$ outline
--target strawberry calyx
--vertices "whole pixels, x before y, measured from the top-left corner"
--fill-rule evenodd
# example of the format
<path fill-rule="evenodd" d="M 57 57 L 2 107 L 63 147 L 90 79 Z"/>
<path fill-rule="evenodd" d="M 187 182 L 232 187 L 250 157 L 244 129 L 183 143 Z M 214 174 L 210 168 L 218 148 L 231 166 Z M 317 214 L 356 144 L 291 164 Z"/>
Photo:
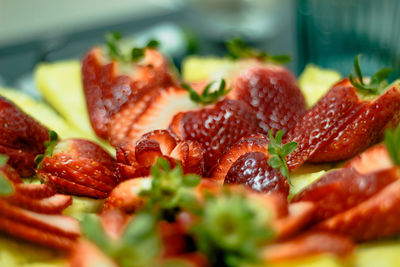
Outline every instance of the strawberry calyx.
<path fill-rule="evenodd" d="M 52 130 L 49 130 L 49 140 L 44 143 L 44 144 L 46 148 L 44 154 L 38 154 L 35 158 L 35 162 L 37 165 L 37 169 L 42 169 L 42 164 L 45 157 L 51 157 L 53 153 L 54 149 L 58 142 L 58 136 L 56 132 Z"/>
<path fill-rule="evenodd" d="M 201 216 L 197 222 L 192 226 L 192 233 L 198 250 L 205 254 L 212 263 L 212 266 L 239 266 L 244 263 L 255 262 L 259 260 L 259 252 L 262 245 L 269 241 L 275 236 L 274 231 L 270 224 L 270 217 L 269 210 L 258 203 L 253 202 L 250 198 L 246 198 L 245 191 L 231 190 L 227 186 L 219 196 L 207 195 L 205 201 Z"/>
<path fill-rule="evenodd" d="M 228 57 L 235 60 L 240 59 L 250 58 L 254 58 L 263 61 L 267 61 L 279 64 L 284 64 L 289 63 L 291 59 L 289 55 L 271 55 L 265 52 L 251 47 L 246 44 L 243 40 L 239 38 L 235 38 L 226 42 L 225 44 L 228 51 Z"/>
<path fill-rule="evenodd" d="M 289 177 L 289 170 L 286 157 L 291 153 L 297 148 L 297 142 L 289 142 L 283 145 L 282 146 L 282 142 L 283 130 L 279 130 L 274 138 L 272 128 L 269 133 L 269 137 L 268 152 L 270 156 L 268 160 L 268 164 L 273 168 L 278 168 L 283 176 L 288 179 Z"/>
<path fill-rule="evenodd" d="M 351 83 L 355 88 L 359 89 L 362 94 L 371 95 L 379 95 L 384 92 L 387 87 L 388 87 L 388 83 L 386 79 L 392 71 L 392 68 L 385 67 L 379 70 L 373 75 L 369 81 L 365 81 L 363 77 L 359 62 L 361 55 L 361 53 L 354 58 L 354 66 L 353 66 L 357 79 L 352 71 L 349 76 L 349 79 Z"/>
<path fill-rule="evenodd" d="M 212 86 L 215 82 L 211 82 L 206 86 L 201 94 L 199 94 L 188 84 L 183 83 L 181 86 L 186 90 L 189 92 L 190 99 L 194 102 L 203 105 L 209 105 L 218 102 L 220 98 L 226 95 L 230 92 L 232 88 L 226 88 L 226 84 L 225 79 L 221 79 L 218 89 L 210 92 L 210 90 Z"/>
<path fill-rule="evenodd" d="M 150 48 L 155 49 L 159 46 L 159 42 L 153 39 L 148 42 L 144 47 L 132 47 L 128 53 L 124 51 L 121 46 L 121 41 L 123 37 L 120 32 L 113 32 L 105 35 L 106 42 L 108 50 L 108 55 L 111 59 L 127 63 L 132 62 L 136 62 L 143 58 L 145 53 L 145 49 Z"/>
<path fill-rule="evenodd" d="M 384 142 L 393 164 L 400 166 L 400 127 L 399 125 L 396 129 L 392 130 L 387 130 L 385 133 L 385 137 Z"/>

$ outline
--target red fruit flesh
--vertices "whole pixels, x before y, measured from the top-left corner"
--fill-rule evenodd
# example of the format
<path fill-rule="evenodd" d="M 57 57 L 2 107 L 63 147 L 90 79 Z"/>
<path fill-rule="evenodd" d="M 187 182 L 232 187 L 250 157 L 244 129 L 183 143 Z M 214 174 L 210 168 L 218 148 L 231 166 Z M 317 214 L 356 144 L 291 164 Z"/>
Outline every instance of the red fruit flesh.
<path fill-rule="evenodd" d="M 399 176 L 398 171 L 396 168 L 387 169 L 372 173 L 366 174 L 360 174 L 352 168 L 344 168 L 342 169 L 330 171 L 316 182 L 307 187 L 293 198 L 292 202 L 303 201 L 310 201 L 316 204 L 317 209 L 314 220 L 317 221 L 321 221 L 351 208 L 375 195 L 389 184 L 397 180 Z"/>
<path fill-rule="evenodd" d="M 50 186 L 46 184 L 29 184 L 22 183 L 18 184 L 15 184 L 14 186 L 19 194 L 23 195 L 30 198 L 38 199 L 50 197 L 56 194 L 57 193 L 55 189 Z"/>
<path fill-rule="evenodd" d="M 289 185 L 286 178 L 281 175 L 279 169 L 273 169 L 268 163 L 268 156 L 260 152 L 250 152 L 239 157 L 231 167 L 224 181 L 225 184 L 243 184 L 257 191 L 264 192 L 280 192 L 287 196 L 289 192 Z"/>
<path fill-rule="evenodd" d="M 260 128 L 263 128 L 264 133 L 268 133 L 270 129 L 274 129 L 274 133 L 281 129 L 286 133 L 294 126 L 306 110 L 306 106 L 304 97 L 296 84 L 295 77 L 289 71 L 282 67 L 270 65 L 270 66 L 256 67 L 245 70 L 236 78 L 232 92 L 228 96 L 229 98 L 243 101 L 255 110 L 257 117 L 260 122 Z"/>
<path fill-rule="evenodd" d="M 297 142 L 297 149 L 287 157 L 287 164 L 291 170 L 295 169 L 307 160 L 319 149 L 325 145 L 332 136 L 339 132 L 341 128 L 349 124 L 354 115 L 366 104 L 359 100 L 354 88 L 350 84 L 348 80 L 343 80 L 332 87 L 324 97 L 320 100 L 309 110 L 305 114 L 289 132 L 285 140 Z"/>
<path fill-rule="evenodd" d="M 356 241 L 365 241 L 392 236 L 400 232 L 400 198 L 399 194 L 400 190 L 400 180 L 397 180 L 389 185 L 367 200 L 348 210 L 338 214 L 326 220 L 315 226 L 315 228 L 340 233 L 349 236 Z"/>
<path fill-rule="evenodd" d="M 124 105 L 131 103 L 140 103 L 146 94 L 151 94 L 174 83 L 172 77 L 169 73 L 168 68 L 168 63 L 162 55 L 153 49 L 146 49 L 144 58 L 140 64 L 132 64 L 131 73 L 127 74 L 123 74 L 121 70 L 123 68 L 119 62 L 115 61 L 107 62 L 109 60 L 102 56 L 101 48 L 94 48 L 87 54 L 83 60 L 82 67 L 83 85 L 91 123 L 97 135 L 106 139 L 108 136 L 108 129 L 110 120 L 113 115 L 118 113 Z"/>
<path fill-rule="evenodd" d="M 11 196 L 6 198 L 7 202 L 16 206 L 40 213 L 49 214 L 57 214 L 62 212 L 66 208 L 72 204 L 72 200 L 71 196 L 64 195 L 58 194 L 44 198 L 38 199 L 34 199 L 31 197 L 24 195 L 19 192 Z"/>
<path fill-rule="evenodd" d="M 183 168 L 184 173 L 192 173 L 196 174 L 203 175 L 205 170 L 204 163 L 204 158 L 205 150 L 201 144 L 195 141 L 185 140 L 178 143 L 171 152 L 170 157 L 180 161 Z"/>
<path fill-rule="evenodd" d="M 209 171 L 216 163 L 219 157 L 241 138 L 261 131 L 258 125 L 259 124 L 254 112 L 244 102 L 226 99 L 212 106 L 196 111 L 191 111 L 184 113 L 178 113 L 174 118 L 169 128 L 182 139 L 196 141 L 203 145 L 206 150 L 204 157 L 206 171 Z"/>
<path fill-rule="evenodd" d="M 310 162 L 328 162 L 342 160 L 350 158 L 363 151 L 364 149 L 377 142 L 382 138 L 384 131 L 388 128 L 396 127 L 400 121 L 400 94 L 399 89 L 393 87 L 375 100 L 369 102 L 359 110 L 348 124 L 342 126 L 336 133 L 331 136 L 324 146 L 320 147 L 309 159 Z"/>
<path fill-rule="evenodd" d="M 8 163 L 12 166 L 23 176 L 28 176 L 34 173 L 33 169 L 36 165 L 33 160 L 37 154 L 43 153 L 45 149 L 44 142 L 49 139 L 48 130 L 32 118 L 24 113 L 12 103 L 0 96 L 0 153 L 6 154 L 10 157 Z"/>
<path fill-rule="evenodd" d="M 243 138 L 238 142 L 234 145 L 226 152 L 220 158 L 218 164 L 215 168 L 211 176 L 215 181 L 223 181 L 234 163 L 236 162 L 238 158 L 247 153 L 254 152 L 260 152 L 264 154 L 268 155 L 267 147 L 268 145 L 267 139 L 264 136 L 260 135 L 251 137 Z"/>
<path fill-rule="evenodd" d="M 267 246 L 263 253 L 263 258 L 268 261 L 275 261 L 293 259 L 324 253 L 335 254 L 339 256 L 345 256 L 350 255 L 354 248 L 353 242 L 345 236 L 321 231 L 316 231 L 310 232 L 310 231 L 288 240 Z"/>
<path fill-rule="evenodd" d="M 354 168 L 357 172 L 361 174 L 365 174 L 382 170 L 394 167 L 392 161 L 384 144 L 379 144 L 370 148 L 364 152 L 358 155 L 346 163 L 345 167 L 350 168 Z"/>

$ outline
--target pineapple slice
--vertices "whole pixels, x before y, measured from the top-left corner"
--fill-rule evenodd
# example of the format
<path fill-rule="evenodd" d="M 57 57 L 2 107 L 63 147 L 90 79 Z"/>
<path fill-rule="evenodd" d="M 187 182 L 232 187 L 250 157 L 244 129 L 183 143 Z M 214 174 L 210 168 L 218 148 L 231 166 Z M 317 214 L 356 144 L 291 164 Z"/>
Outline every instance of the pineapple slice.
<path fill-rule="evenodd" d="M 210 57 L 190 56 L 185 58 L 182 64 L 182 75 L 184 80 L 188 82 L 197 82 L 205 80 L 209 80 L 216 73 L 227 66 L 233 64 L 233 61 L 226 58 Z"/>
<path fill-rule="evenodd" d="M 75 60 L 68 61 L 61 61 L 54 63 L 43 63 L 37 66 L 34 73 L 36 85 L 48 103 L 59 113 L 64 117 L 66 121 L 78 129 L 84 134 L 84 138 L 90 140 L 94 141 L 100 144 L 112 154 L 115 155 L 115 150 L 105 141 L 98 138 L 95 134 L 90 123 L 86 104 L 82 86 L 81 71 L 81 65 L 79 61 Z"/>

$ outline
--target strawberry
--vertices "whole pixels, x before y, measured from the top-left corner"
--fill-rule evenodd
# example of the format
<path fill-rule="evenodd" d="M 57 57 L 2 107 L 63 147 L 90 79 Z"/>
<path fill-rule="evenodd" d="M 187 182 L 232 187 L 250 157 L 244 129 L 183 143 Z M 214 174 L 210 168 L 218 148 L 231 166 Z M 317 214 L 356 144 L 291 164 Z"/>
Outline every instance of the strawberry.
<path fill-rule="evenodd" d="M 242 70 L 234 81 L 234 89 L 229 93 L 228 98 L 239 100 L 245 102 L 255 111 L 260 122 L 259 127 L 263 129 L 264 133 L 268 133 L 271 128 L 274 133 L 281 129 L 286 133 L 294 126 L 306 110 L 305 99 L 297 85 L 294 76 L 285 68 L 275 65 L 265 65 Z"/>
<path fill-rule="evenodd" d="M 332 231 L 349 236 L 356 241 L 366 241 L 391 236 L 400 232 L 400 198 L 398 193 L 400 189 L 400 180 L 397 180 L 392 183 L 373 196 L 350 209 L 325 220 L 315 226 L 316 229 Z"/>
<path fill-rule="evenodd" d="M 53 187 L 59 192 L 76 195 L 87 196 L 97 198 L 105 198 L 119 180 L 115 173 L 115 160 L 105 151 L 98 145 L 90 141 L 78 139 L 69 139 L 60 142 L 55 146 L 53 152 L 43 158 L 43 160 L 39 165 L 40 169 L 36 172 L 42 180 Z"/>
<path fill-rule="evenodd" d="M 80 267 L 102 266 L 113 267 L 118 267 L 118 264 L 111 259 L 93 243 L 83 238 L 74 245 L 70 255 L 68 259 L 69 266 Z"/>
<path fill-rule="evenodd" d="M 128 144 L 123 144 L 117 147 L 117 158 L 120 163 L 118 167 L 122 177 L 125 179 L 149 175 L 150 168 L 156 161 L 158 157 L 163 157 L 169 160 L 172 165 L 174 165 L 176 160 L 181 164 L 185 173 L 193 173 L 202 174 L 204 171 L 204 149 L 198 142 L 189 140 L 181 141 L 173 134 L 167 130 L 155 130 L 145 134 L 137 141 L 135 146 Z"/>
<path fill-rule="evenodd" d="M 396 126 L 400 121 L 400 97 L 399 88 L 395 85 L 388 88 L 385 79 L 389 73 L 385 68 L 377 72 L 371 79 L 369 84 L 364 83 L 358 61 L 356 56 L 354 67 L 359 77 L 357 82 L 352 75 L 333 86 L 324 97 L 319 100 L 297 123 L 288 134 L 287 140 L 298 142 L 298 148 L 288 159 L 289 169 L 295 169 L 307 160 L 314 162 L 328 162 L 348 159 L 356 155 L 382 138 L 384 131 L 388 128 Z M 375 96 L 371 101 L 371 95 Z"/>
<path fill-rule="evenodd" d="M 108 51 L 97 47 L 92 49 L 84 58 L 82 64 L 82 69 L 83 85 L 91 123 L 97 135 L 106 139 L 109 137 L 109 127 L 116 123 L 120 125 L 113 116 L 118 114 L 127 108 L 131 111 L 135 110 L 139 112 L 148 104 L 149 96 L 175 83 L 168 66 L 169 64 L 165 57 L 158 52 L 152 44 L 140 49 L 134 48 L 136 55 L 125 55 L 121 52 L 119 40 L 116 35 L 112 36 L 108 36 Z M 125 112 L 123 119 L 130 125 L 138 113 L 135 112 L 133 116 Z M 120 139 L 115 130 L 111 130 L 111 140 L 115 143 L 119 143 Z M 102 53 L 106 51 L 109 53 Z"/>
<path fill-rule="evenodd" d="M 206 171 L 210 171 L 216 164 L 219 157 L 241 138 L 261 131 L 258 121 L 254 112 L 248 105 L 240 101 L 225 99 L 211 106 L 195 111 L 190 111 L 176 114 L 170 125 L 170 130 L 176 134 L 182 139 L 196 141 L 203 145 L 206 150 L 204 155 L 205 161 L 205 167 Z"/>
<path fill-rule="evenodd" d="M 24 113 L 12 103 L 0 96 L 0 153 L 8 155 L 9 159 L 8 163 L 12 166 L 23 176 L 29 176 L 33 174 L 35 165 L 34 160 L 36 155 L 44 152 L 45 148 L 44 143 L 49 139 L 49 135 L 47 129 L 32 118 Z"/>
<path fill-rule="evenodd" d="M 342 168 L 344 169 L 334 170 L 329 172 L 321 178 L 304 189 L 292 199 L 293 202 L 304 201 L 311 201 L 316 204 L 317 209 L 314 220 L 317 221 L 321 221 L 349 209 L 370 198 L 382 190 L 389 184 L 397 180 L 399 176 L 396 168 L 392 168 L 366 174 L 360 174 L 352 168 Z"/>
<path fill-rule="evenodd" d="M 354 245 L 352 241 L 345 236 L 321 231 L 309 231 L 291 239 L 266 246 L 263 252 L 263 259 L 266 261 L 275 261 L 293 259 L 324 253 L 335 254 L 342 257 L 350 255 L 354 249 Z"/>
<path fill-rule="evenodd" d="M 375 172 L 386 169 L 391 168 L 394 166 L 386 148 L 385 144 L 378 144 L 368 149 L 347 162 L 345 167 L 350 168 L 354 168 L 358 173 L 363 174 L 367 174 L 373 172 Z"/>

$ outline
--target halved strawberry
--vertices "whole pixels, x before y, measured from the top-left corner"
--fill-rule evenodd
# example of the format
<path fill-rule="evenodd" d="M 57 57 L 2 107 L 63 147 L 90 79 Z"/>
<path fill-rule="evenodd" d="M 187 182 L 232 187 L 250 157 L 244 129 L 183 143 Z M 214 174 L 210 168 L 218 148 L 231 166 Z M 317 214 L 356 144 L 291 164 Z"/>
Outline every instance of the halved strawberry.
<path fill-rule="evenodd" d="M 41 179 L 62 193 L 100 198 L 106 197 L 111 190 L 118 183 L 118 178 L 115 172 L 115 160 L 103 149 L 98 145 L 90 141 L 78 139 L 70 139 L 59 142 L 54 148 L 53 155 L 44 157 L 43 161 L 41 164 L 42 169 L 36 171 Z"/>
<path fill-rule="evenodd" d="M 382 190 L 389 184 L 395 181 L 399 178 L 399 174 L 397 168 L 392 168 L 366 174 L 361 174 L 352 168 L 342 168 L 344 169 L 334 170 L 329 172 L 317 181 L 307 187 L 293 198 L 292 202 L 305 201 L 310 201 L 316 204 L 317 209 L 314 220 L 317 221 L 321 221 L 349 209 L 370 198 Z"/>
<path fill-rule="evenodd" d="M 53 196 L 57 193 L 55 189 L 50 186 L 46 184 L 32 184 L 20 183 L 14 185 L 16 189 L 16 191 L 22 195 L 26 196 L 31 198 L 40 199 Z"/>
<path fill-rule="evenodd" d="M 400 232 L 400 180 L 397 180 L 389 185 L 373 196 L 350 209 L 334 216 L 326 220 L 315 226 L 316 229 L 331 231 L 349 236 L 356 241 L 366 241 L 391 236 Z"/>
<path fill-rule="evenodd" d="M 55 214 L 60 213 L 66 208 L 72 204 L 72 200 L 71 196 L 56 194 L 52 196 L 47 197 L 38 199 L 33 198 L 30 196 L 25 195 L 17 190 L 15 194 L 6 198 L 7 202 L 16 206 L 24 208 L 38 213 L 51 214 Z"/>
<path fill-rule="evenodd" d="M 276 243 L 266 246 L 263 252 L 263 259 L 267 261 L 275 261 L 293 259 L 324 253 L 335 254 L 342 257 L 350 255 L 354 249 L 354 245 L 350 238 L 341 235 L 322 231 L 308 231 L 298 236 L 282 242 Z"/>
<path fill-rule="evenodd" d="M 193 173 L 201 175 L 204 174 L 205 169 L 204 162 L 205 148 L 198 142 L 190 140 L 185 140 L 179 142 L 174 148 L 169 155 L 172 158 L 180 161 L 183 168 L 184 173 Z"/>
<path fill-rule="evenodd" d="M 368 149 L 347 162 L 345 167 L 350 168 L 354 168 L 357 172 L 361 174 L 365 174 L 375 172 L 386 169 L 391 168 L 394 166 L 387 150 L 386 146 L 383 144 L 378 144 Z"/>
<path fill-rule="evenodd" d="M 255 110 L 256 114 L 264 133 L 268 133 L 271 128 L 275 134 L 280 128 L 286 133 L 294 126 L 306 110 L 305 98 L 296 84 L 295 78 L 286 68 L 276 65 L 269 64 L 267 65 L 253 67 L 241 71 L 235 80 L 233 90 L 228 94 L 227 98 L 243 101 Z"/>
<path fill-rule="evenodd" d="M 203 145 L 206 150 L 205 156 L 205 167 L 206 171 L 210 171 L 217 161 L 219 157 L 241 138 L 256 133 L 263 131 L 259 126 L 259 123 L 253 110 L 245 103 L 240 101 L 225 99 L 211 106 L 195 111 L 190 111 L 176 114 L 170 126 L 170 130 L 176 134 L 182 139 L 196 141 Z"/>
<path fill-rule="evenodd" d="M 36 155 L 44 152 L 45 148 L 44 143 L 49 139 L 49 135 L 47 129 L 32 118 L 24 113 L 12 103 L 0 96 L 0 153 L 8 155 L 9 159 L 8 163 L 12 166 L 23 176 L 31 176 L 34 172 L 35 164 L 34 159 Z"/>
<path fill-rule="evenodd" d="M 172 76 L 168 68 L 168 61 L 160 53 L 153 49 L 149 48 L 144 49 L 144 58 L 138 61 L 122 62 L 116 59 L 112 60 L 99 48 L 93 48 L 83 59 L 82 67 L 83 85 L 91 123 L 97 135 L 106 139 L 109 137 L 109 124 L 113 116 L 119 112 L 126 105 L 141 103 L 142 101 L 146 102 L 145 96 L 160 90 L 174 83 Z M 111 139 L 118 138 L 118 133 L 114 132 Z M 133 120 L 132 116 L 126 123 L 130 124 Z"/>

